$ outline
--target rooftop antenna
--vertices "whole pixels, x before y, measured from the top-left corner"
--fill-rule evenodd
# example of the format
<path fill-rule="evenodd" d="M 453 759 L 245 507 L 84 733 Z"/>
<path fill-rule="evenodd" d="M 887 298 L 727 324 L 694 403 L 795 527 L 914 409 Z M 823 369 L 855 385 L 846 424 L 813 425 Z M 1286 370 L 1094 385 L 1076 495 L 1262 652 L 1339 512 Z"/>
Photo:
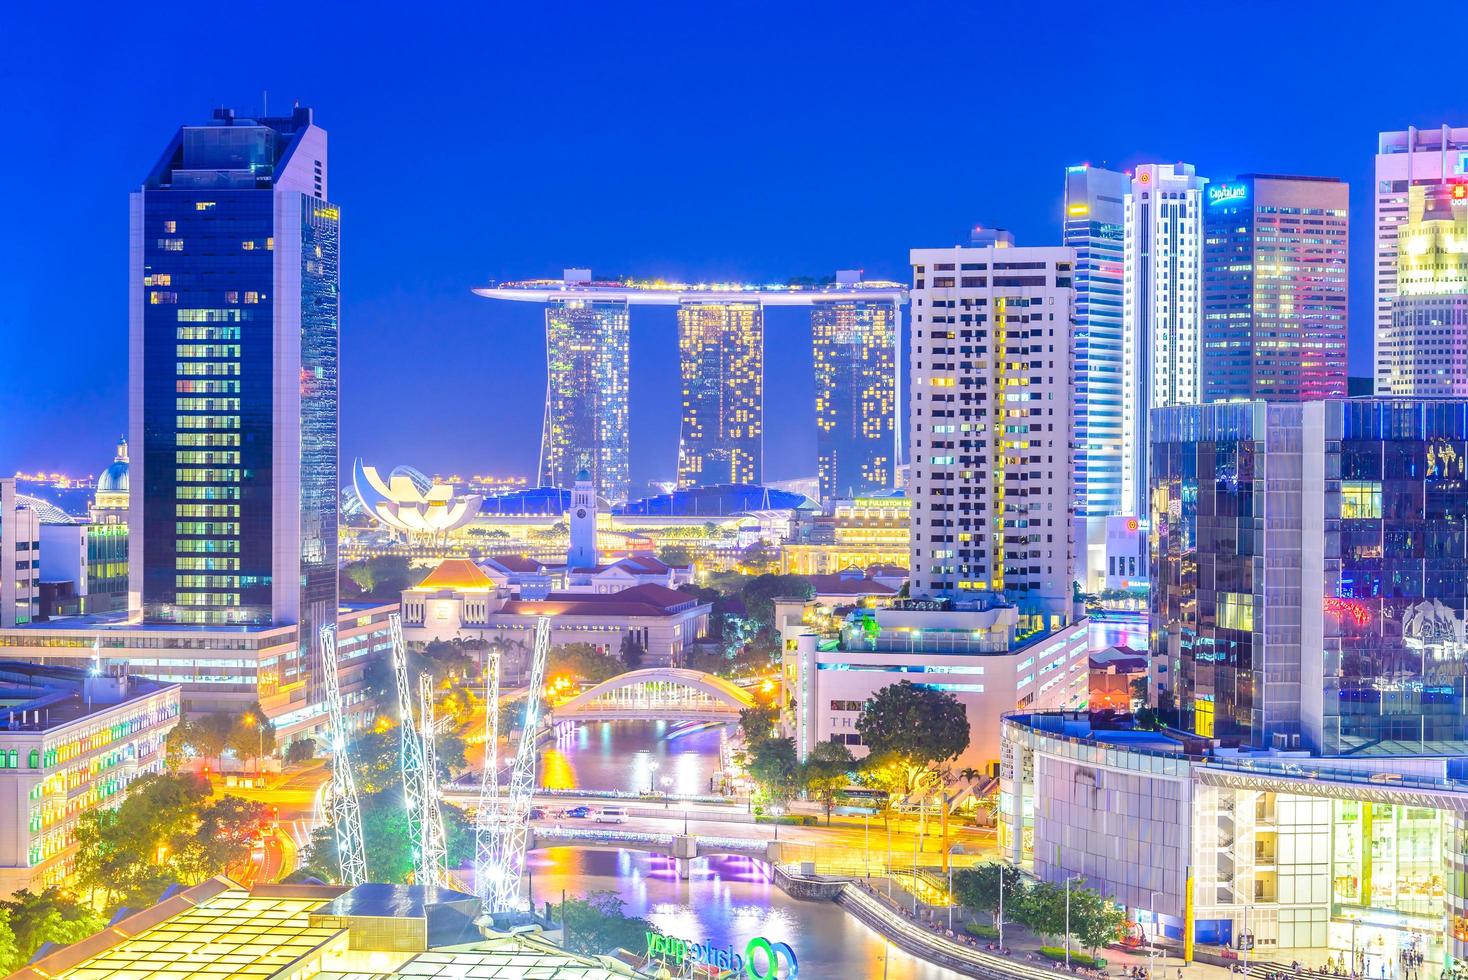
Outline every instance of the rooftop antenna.
<path fill-rule="evenodd" d="M 268 117 L 268 90 L 262 90 L 262 117 Z"/>

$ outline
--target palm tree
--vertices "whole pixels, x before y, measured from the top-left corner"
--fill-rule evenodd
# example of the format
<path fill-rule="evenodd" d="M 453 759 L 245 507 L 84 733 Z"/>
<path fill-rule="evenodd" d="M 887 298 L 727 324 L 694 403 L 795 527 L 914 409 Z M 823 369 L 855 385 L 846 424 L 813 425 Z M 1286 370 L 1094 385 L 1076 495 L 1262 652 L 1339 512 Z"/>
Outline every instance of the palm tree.
<path fill-rule="evenodd" d="M 959 777 L 964 780 L 971 783 L 980 779 L 983 775 L 981 771 L 971 766 L 960 769 Z"/>

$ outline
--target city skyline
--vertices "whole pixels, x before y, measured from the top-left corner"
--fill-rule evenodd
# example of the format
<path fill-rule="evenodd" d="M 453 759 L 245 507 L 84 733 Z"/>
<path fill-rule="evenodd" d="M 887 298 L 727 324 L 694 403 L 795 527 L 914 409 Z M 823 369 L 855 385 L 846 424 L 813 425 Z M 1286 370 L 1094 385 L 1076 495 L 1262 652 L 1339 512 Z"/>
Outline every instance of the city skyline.
<path fill-rule="evenodd" d="M 250 64 L 180 67 L 164 93 L 122 71 L 113 54 L 97 54 L 97 70 L 118 76 L 117 85 L 83 95 L 61 59 L 48 63 L 44 39 L 10 58 L 13 133 L 30 132 L 26 145 L 70 191 L 63 201 L 17 200 L 16 224 L 38 238 L 3 275 L 9 302 L 0 327 L 24 336 L 55 332 L 74 339 L 67 349 L 7 373 L 0 409 L 60 401 L 60 391 L 83 391 L 41 422 L 0 436 L 0 470 L 47 468 L 97 472 L 125 423 L 124 347 L 117 321 L 125 299 L 124 220 L 115 203 L 122 177 L 80 164 L 66 137 L 50 138 L 35 114 L 66 106 L 70 132 L 105 132 L 111 155 L 137 173 L 155 158 L 149 136 L 224 103 L 258 108 L 267 87 L 272 105 L 311 104 L 338 138 L 335 179 L 353 198 L 354 244 L 344 283 L 343 452 L 436 469 L 535 473 L 542 420 L 536 412 L 478 440 L 418 425 L 437 389 L 474 382 L 481 357 L 444 364 L 444 349 L 489 351 L 516 364 L 496 395 L 515 402 L 544 392 L 543 323 L 537 310 L 486 310 L 467 290 L 490 279 L 552 274 L 567 259 L 602 268 L 696 278 L 788 276 L 864 264 L 868 276 L 905 280 L 906 249 L 954 244 L 974 222 L 1009 227 L 1024 243 L 1058 244 L 1064 167 L 1086 160 L 1124 168 L 1143 161 L 1190 160 L 1204 173 L 1275 172 L 1339 177 L 1352 185 L 1352 223 L 1362 230 L 1372 222 L 1369 194 L 1378 132 L 1464 121 L 1442 68 L 1426 64 L 1409 79 L 1342 77 L 1342 97 L 1303 115 L 1247 70 L 1267 56 L 1265 45 L 1231 48 L 1245 85 L 1230 92 L 1231 114 L 1203 91 L 1164 93 L 1160 101 L 1030 133 L 1003 157 L 957 151 L 933 170 L 952 190 L 911 201 L 899 147 L 874 144 L 856 158 L 804 131 L 803 118 L 840 92 L 818 75 L 829 59 L 789 67 L 780 86 L 796 97 L 762 121 L 769 138 L 736 145 L 717 142 L 717 126 L 698 126 L 757 104 L 768 90 L 746 92 L 695 73 L 685 91 L 654 90 L 658 121 L 590 121 L 587 138 L 615 148 L 591 174 L 523 124 L 602 77 L 603 59 L 528 88 L 511 37 L 525 29 L 511 13 L 495 25 L 494 58 L 427 59 L 423 42 L 441 23 L 393 24 L 406 66 L 424 71 L 434 92 L 496 92 L 496 126 L 454 130 L 455 142 L 400 146 L 404 166 L 437 173 L 456 206 L 426 212 L 371 186 L 375 120 L 413 114 L 431 127 L 463 114 L 470 103 L 454 93 L 425 104 L 418 86 L 364 95 L 342 50 L 381 42 L 387 25 L 368 17 L 310 65 L 291 58 L 289 44 L 270 42 Z M 800 422 L 767 429 L 770 479 L 814 473 L 815 437 L 805 319 L 771 315 L 767 416 Z M 630 405 L 633 484 L 674 476 L 675 396 L 649 388 Z M 1372 260 L 1357 247 L 1351 269 L 1352 374 L 1367 374 Z M 632 362 L 656 374 L 672 365 L 673 316 L 654 314 L 632 338 Z M 868 80 L 840 74 L 868 112 L 893 111 L 913 98 L 912 82 Z M 1021 125 L 1020 106 L 965 108 L 958 150 L 978 145 L 984 131 Z M 149 32 L 120 21 L 102 25 L 143 60 L 182 42 L 168 28 Z M 43 260 L 63 249 L 97 273 L 95 285 L 56 309 L 62 264 Z M 632 33 L 642 52 L 682 61 L 679 39 L 696 26 L 659 23 Z M 725 59 L 738 49 L 786 62 L 786 52 L 752 23 L 734 25 Z M 639 104 L 643 70 L 618 57 L 621 71 L 598 96 Z M 1031 68 L 1059 92 L 1079 76 L 1057 53 Z M 889 42 L 900 56 L 954 43 L 899 28 Z M 961 26 L 1022 30 L 1029 15 L 960 14 Z M 569 46 L 589 45 L 601 18 L 589 13 L 562 37 Z M 1074 26 L 1098 43 L 1120 42 L 1124 27 L 1097 21 Z M 391 340 L 404 324 L 432 333 L 434 341 L 405 352 Z M 859 16 L 820 23 L 835 43 L 859 31 Z M 1311 27 L 1363 57 L 1363 43 L 1311 18 Z M 673 117 L 694 120 L 686 150 L 664 123 Z M 383 413 L 382 389 L 420 412 Z M 12 36 L 47 37 L 41 24 L 22 25 Z M 432 161 L 457 157 L 472 166 L 445 168 Z M 689 155 L 717 144 L 723 156 Z M 917 123 L 940 111 L 924 102 Z M 1310 14 L 1291 10 L 1282 28 Z"/>

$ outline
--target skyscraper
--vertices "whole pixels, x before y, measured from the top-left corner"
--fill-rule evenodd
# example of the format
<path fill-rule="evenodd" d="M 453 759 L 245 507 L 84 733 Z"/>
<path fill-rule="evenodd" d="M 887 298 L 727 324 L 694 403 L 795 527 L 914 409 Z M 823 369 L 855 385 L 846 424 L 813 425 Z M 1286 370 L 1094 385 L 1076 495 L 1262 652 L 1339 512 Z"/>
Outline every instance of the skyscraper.
<path fill-rule="evenodd" d="M 752 484 L 763 481 L 763 306 L 757 301 L 685 298 L 679 302 L 677 314 L 682 390 L 682 417 L 678 462 L 678 487 L 683 488 L 727 483 Z"/>
<path fill-rule="evenodd" d="M 1138 166 L 1125 201 L 1123 453 L 1123 508 L 1128 514 L 1145 515 L 1149 450 L 1148 417 L 1152 408 L 1199 402 L 1201 394 L 1200 364 L 1202 319 L 1203 189 L 1208 180 L 1197 176 L 1193 165 L 1180 163 Z"/>
<path fill-rule="evenodd" d="M 898 303 L 888 301 L 846 300 L 813 304 L 811 318 L 815 383 L 819 486 L 822 500 L 854 497 L 893 487 L 899 450 L 897 437 L 898 391 L 898 347 L 901 330 Z"/>
<path fill-rule="evenodd" d="M 626 501 L 630 482 L 628 418 L 629 354 L 629 317 L 626 299 L 565 298 L 551 300 L 546 306 L 547 393 L 541 451 L 540 475 L 543 486 L 572 487 L 582 470 L 587 471 L 597 492 L 615 503 Z M 588 281 L 588 270 L 567 270 L 568 283 L 575 272 Z"/>
<path fill-rule="evenodd" d="M 1375 165 L 1375 221 L 1374 292 L 1375 328 L 1373 338 L 1376 345 L 1373 361 L 1378 381 L 1389 368 L 1384 362 L 1380 341 L 1392 322 L 1392 303 L 1397 294 L 1398 226 L 1408 220 L 1410 187 L 1429 186 L 1468 179 L 1468 128 L 1443 125 L 1432 130 L 1409 127 L 1406 131 L 1380 132 Z"/>
<path fill-rule="evenodd" d="M 1377 394 L 1396 397 L 1468 397 L 1468 250 L 1468 182 L 1462 183 L 1417 185 L 1410 188 L 1409 219 L 1399 226 L 1397 294 L 1392 303 L 1392 318 L 1377 343 Z"/>
<path fill-rule="evenodd" d="M 1304 749 L 1328 755 L 1461 755 L 1468 750 L 1468 665 L 1465 620 L 1468 609 L 1468 552 L 1462 522 L 1468 503 L 1468 401 L 1443 399 L 1419 401 L 1355 398 L 1280 404 L 1257 402 L 1175 407 L 1156 413 L 1153 452 L 1153 589 L 1151 597 L 1151 650 L 1174 680 L 1181 727 L 1207 738 L 1236 739 L 1246 747 Z"/>
<path fill-rule="evenodd" d="M 980 247 L 922 248 L 910 250 L 914 279 L 912 296 L 911 521 L 910 584 L 914 597 L 1002 590 L 1028 615 L 1052 624 L 1054 615 L 1068 618 L 1075 572 L 1071 519 L 1071 386 L 1074 250 L 1062 247 L 1013 247 L 1008 235 L 1000 232 Z"/>
<path fill-rule="evenodd" d="M 207 125 L 183 125 L 131 200 L 130 313 L 131 578 L 145 622 L 211 625 L 299 625 L 295 661 L 277 665 L 279 685 L 310 679 L 318 626 L 335 621 L 337 603 L 339 211 L 327 198 L 327 137 L 308 109 L 296 108 L 289 116 L 249 119 L 222 108 Z"/>
<path fill-rule="evenodd" d="M 1349 186 L 1338 179 L 1250 174 L 1206 188 L 1204 260 L 1203 401 L 1251 400 L 1304 401 L 1346 396 L 1347 365 Z"/>
<path fill-rule="evenodd" d="M 1074 413 L 1073 490 L 1078 572 L 1089 589 L 1104 572 L 1106 517 L 1122 514 L 1123 307 L 1125 198 L 1131 179 L 1123 173 L 1082 165 L 1066 169 L 1063 244 L 1075 250 Z"/>

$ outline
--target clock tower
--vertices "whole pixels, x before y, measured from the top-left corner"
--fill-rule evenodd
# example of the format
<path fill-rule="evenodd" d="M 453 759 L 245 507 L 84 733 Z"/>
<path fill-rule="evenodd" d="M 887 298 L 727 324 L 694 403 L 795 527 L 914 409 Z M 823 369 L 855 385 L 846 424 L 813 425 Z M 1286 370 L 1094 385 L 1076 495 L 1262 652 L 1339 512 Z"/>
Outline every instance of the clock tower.
<path fill-rule="evenodd" d="M 597 496 L 589 474 L 587 470 L 583 469 L 578 473 L 575 487 L 572 491 L 569 518 L 570 540 L 566 563 L 568 570 L 596 568 L 599 561 L 596 542 L 597 526 Z"/>

